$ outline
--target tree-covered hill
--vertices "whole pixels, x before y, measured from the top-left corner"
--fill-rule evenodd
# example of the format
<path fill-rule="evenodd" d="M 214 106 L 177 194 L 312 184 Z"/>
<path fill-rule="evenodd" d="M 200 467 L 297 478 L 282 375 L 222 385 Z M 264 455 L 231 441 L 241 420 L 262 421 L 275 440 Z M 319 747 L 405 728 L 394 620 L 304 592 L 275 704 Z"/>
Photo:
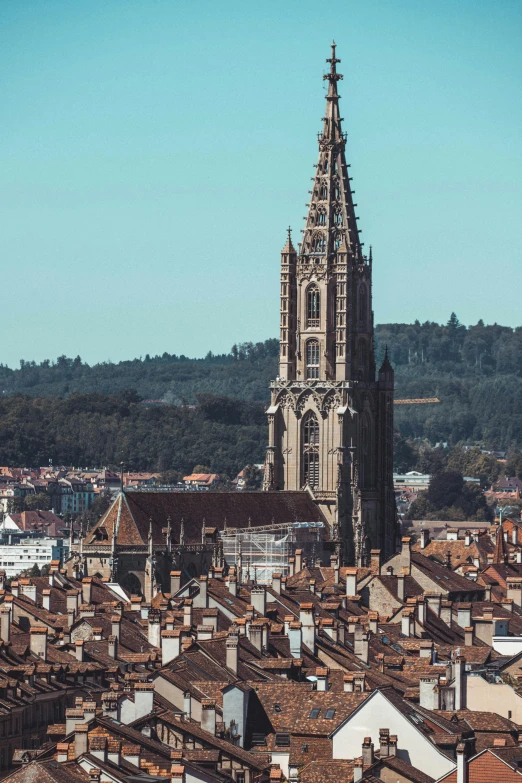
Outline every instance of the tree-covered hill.
<path fill-rule="evenodd" d="M 262 462 L 266 437 L 263 409 L 269 398 L 268 383 L 277 373 L 278 342 L 273 338 L 262 343 L 234 345 L 230 353 L 197 360 L 171 354 L 90 366 L 81 360 L 64 357 L 40 363 L 22 361 L 19 370 L 0 365 L 0 464 L 37 464 L 51 457 L 56 462 L 85 465 L 118 463 L 122 458 L 135 469 L 190 470 L 197 462 L 231 475 L 248 462 Z M 453 314 L 446 326 L 434 323 L 390 324 L 376 326 L 376 353 L 378 365 L 388 344 L 391 360 L 396 370 L 396 397 L 440 397 L 441 404 L 395 406 L 396 426 L 405 438 L 426 438 L 432 443 L 476 442 L 490 448 L 503 449 L 522 445 L 522 328 L 513 329 L 496 325 L 464 327 Z M 148 407 L 138 400 L 164 400 L 167 404 Z"/>

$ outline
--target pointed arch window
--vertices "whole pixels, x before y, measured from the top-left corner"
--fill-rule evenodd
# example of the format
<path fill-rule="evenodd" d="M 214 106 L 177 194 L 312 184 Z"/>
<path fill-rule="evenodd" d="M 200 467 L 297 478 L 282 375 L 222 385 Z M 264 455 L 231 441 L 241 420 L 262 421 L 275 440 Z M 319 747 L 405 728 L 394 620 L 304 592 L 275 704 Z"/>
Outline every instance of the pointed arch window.
<path fill-rule="evenodd" d="M 343 224 L 343 218 L 342 211 L 339 209 L 335 212 L 334 217 L 334 222 L 336 226 L 342 226 Z"/>
<path fill-rule="evenodd" d="M 318 212 L 318 225 L 320 225 L 325 226 L 327 221 L 326 220 L 326 212 L 324 209 Z"/>
<path fill-rule="evenodd" d="M 360 339 L 358 346 L 358 355 L 359 375 L 362 380 L 367 371 L 368 357 L 368 353 L 367 344 L 365 339 Z"/>
<path fill-rule="evenodd" d="M 320 188 L 320 199 L 322 200 L 326 200 L 328 197 L 328 190 L 326 185 L 322 185 Z"/>
<path fill-rule="evenodd" d="M 335 189 L 335 197 L 338 201 L 339 200 L 341 196 L 341 192 L 339 184 L 336 184 Z"/>
<path fill-rule="evenodd" d="M 305 415 L 302 425 L 302 454 L 303 476 L 303 485 L 308 484 L 313 490 L 319 486 L 319 423 L 314 413 L 310 411 Z"/>
<path fill-rule="evenodd" d="M 335 250 L 338 250 L 341 245 L 342 241 L 342 236 L 340 232 L 337 232 L 336 236 L 335 237 L 334 244 Z"/>
<path fill-rule="evenodd" d="M 318 287 L 315 285 L 311 285 L 307 290 L 307 328 L 319 328 L 320 324 L 320 293 Z"/>
<path fill-rule="evenodd" d="M 319 341 L 314 339 L 315 340 L 309 340 L 306 345 L 306 375 L 307 379 L 319 379 L 320 359 Z"/>

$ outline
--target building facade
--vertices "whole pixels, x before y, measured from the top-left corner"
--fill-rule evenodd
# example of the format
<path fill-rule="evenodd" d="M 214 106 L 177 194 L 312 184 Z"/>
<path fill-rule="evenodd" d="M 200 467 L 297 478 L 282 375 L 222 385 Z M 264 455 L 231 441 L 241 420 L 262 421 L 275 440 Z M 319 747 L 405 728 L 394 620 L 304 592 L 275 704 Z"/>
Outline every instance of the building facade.
<path fill-rule="evenodd" d="M 346 136 L 342 130 L 339 106 L 337 60 L 333 43 L 329 72 L 324 76 L 328 84 L 323 130 L 319 135 L 319 156 L 312 187 L 302 242 L 296 251 L 289 232 L 281 257 L 280 375 L 271 385 L 271 404 L 268 410 L 269 434 L 264 483 L 264 490 L 309 490 L 330 523 L 330 533 L 345 563 L 366 564 L 372 548 L 379 548 L 386 557 L 395 550 L 397 531 L 393 478 L 393 408 L 394 372 L 386 356 L 376 376 L 372 298 L 372 254 L 365 256 L 359 236 L 349 169 L 345 156 Z"/>

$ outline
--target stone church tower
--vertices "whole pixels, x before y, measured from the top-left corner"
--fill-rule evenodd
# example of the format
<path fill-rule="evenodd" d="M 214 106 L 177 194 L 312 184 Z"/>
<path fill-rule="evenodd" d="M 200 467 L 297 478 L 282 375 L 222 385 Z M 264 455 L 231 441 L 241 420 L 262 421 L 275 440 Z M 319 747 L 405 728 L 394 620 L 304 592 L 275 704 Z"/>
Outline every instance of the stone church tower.
<path fill-rule="evenodd" d="M 303 240 L 296 252 L 289 233 L 281 258 L 280 376 L 271 384 L 271 404 L 268 410 L 269 434 L 264 483 L 264 490 L 309 490 L 330 523 L 330 534 L 345 563 L 366 564 L 372 549 L 380 549 L 383 557 L 394 553 L 396 542 L 396 513 L 393 486 L 393 408 L 394 372 L 386 356 L 376 378 L 372 300 L 372 253 L 365 257 L 360 240 L 348 166 L 345 156 L 346 136 L 342 132 L 339 106 L 337 62 L 333 43 L 329 71 L 324 77 L 328 83 L 323 131 L 319 135 L 319 157 L 310 195 Z"/>

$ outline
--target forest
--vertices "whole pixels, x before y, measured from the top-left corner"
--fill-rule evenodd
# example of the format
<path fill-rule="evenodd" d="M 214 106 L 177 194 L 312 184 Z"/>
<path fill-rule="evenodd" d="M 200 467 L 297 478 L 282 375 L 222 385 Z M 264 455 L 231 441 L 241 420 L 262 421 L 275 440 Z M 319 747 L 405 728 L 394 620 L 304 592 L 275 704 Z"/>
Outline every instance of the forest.
<path fill-rule="evenodd" d="M 79 357 L 40 362 L 22 360 L 16 370 L 0 364 L 0 464 L 16 465 L 67 464 L 79 466 L 119 464 L 122 459 L 132 469 L 188 472 L 197 464 L 207 465 L 214 471 L 233 477 L 244 465 L 263 461 L 266 439 L 265 408 L 269 398 L 269 382 L 277 373 L 278 340 L 272 338 L 264 342 L 235 344 L 229 353 L 196 359 L 166 353 L 117 363 L 105 362 L 90 366 Z M 522 329 L 480 323 L 466 328 L 453 313 L 447 323 L 386 324 L 375 327 L 377 367 L 382 359 L 386 344 L 396 375 L 396 398 L 439 397 L 439 404 L 395 406 L 397 468 L 412 469 L 441 443 L 446 453 L 456 446 L 480 444 L 483 448 L 514 452 L 522 446 Z"/>

